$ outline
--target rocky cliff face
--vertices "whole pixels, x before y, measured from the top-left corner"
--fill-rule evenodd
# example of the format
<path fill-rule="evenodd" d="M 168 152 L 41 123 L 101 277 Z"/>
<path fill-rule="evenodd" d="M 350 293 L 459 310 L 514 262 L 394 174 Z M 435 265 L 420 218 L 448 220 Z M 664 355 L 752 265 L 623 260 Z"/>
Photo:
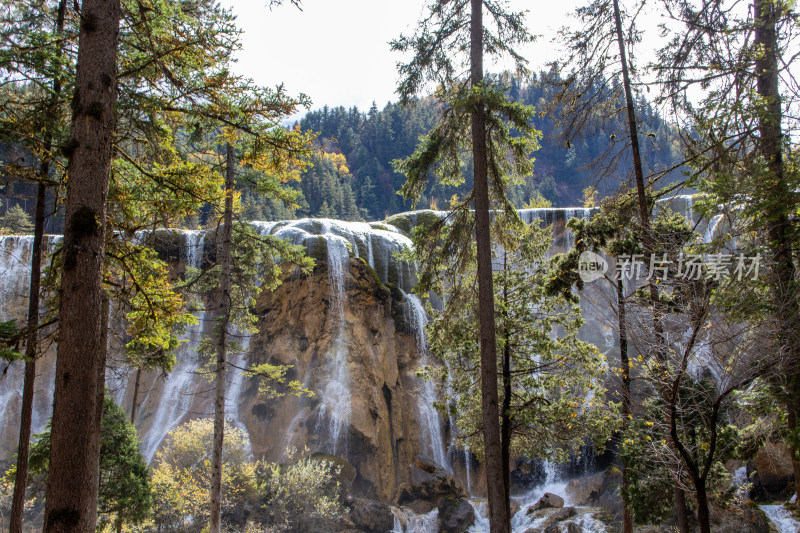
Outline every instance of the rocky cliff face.
<path fill-rule="evenodd" d="M 291 447 L 341 456 L 356 467 L 354 495 L 390 502 L 398 484 L 407 481 L 407 466 L 416 454 L 431 447 L 433 443 L 424 441 L 419 401 L 423 384 L 414 374 L 419 361 L 413 323 L 408 320 L 408 299 L 402 292 L 383 285 L 369 266 L 359 259 L 348 258 L 344 269 L 341 309 L 337 309 L 335 285 L 330 283 L 330 264 L 320 263 L 313 275 L 288 278 L 276 292 L 263 294 L 256 307 L 259 333 L 251 339 L 247 363 L 291 364 L 290 379 L 296 379 L 316 394 L 312 398 L 288 396 L 271 400 L 259 397 L 256 380 L 247 380 L 239 400 L 240 419 L 250 435 L 254 454 L 276 461 L 284 460 L 286 450 Z"/>
<path fill-rule="evenodd" d="M 390 502 L 399 486 L 410 481 L 410 466 L 419 453 L 429 457 L 475 493 L 481 493 L 479 472 L 470 454 L 448 448 L 450 426 L 430 405 L 436 397 L 432 384 L 415 376 L 418 366 L 431 363 L 424 337 L 425 314 L 418 299 L 408 294 L 415 281 L 414 265 L 398 260 L 394 254 L 409 246 L 408 231 L 442 213 L 423 211 L 394 216 L 383 223 L 350 223 L 328 220 L 306 220 L 253 224 L 263 234 L 274 235 L 305 246 L 318 263 L 312 274 L 300 276 L 287 271 L 285 282 L 274 292 L 262 294 L 255 307 L 258 333 L 240 337 L 246 351 L 233 358 L 228 378 L 227 417 L 248 431 L 254 455 L 277 461 L 283 461 L 288 447 L 340 456 L 356 467 L 353 495 Z M 210 316 L 197 312 L 198 325 L 187 332 L 172 373 L 146 372 L 140 376 L 137 423 L 146 460 L 152 460 L 167 433 L 185 420 L 212 415 L 212 387 L 202 375 L 195 349 L 212 324 Z M 0 237 L 0 319 L 24 319 L 30 238 L 24 237 Z M 159 230 L 157 249 L 179 274 L 186 265 L 201 267 L 213 253 L 213 236 L 201 231 Z M 10 459 L 16 444 L 23 365 L 11 365 L 0 381 L 0 462 Z M 267 399 L 258 395 L 258 383 L 239 369 L 266 362 L 293 366 L 288 376 L 314 392 L 314 397 Z M 583 296 L 584 316 L 587 320 L 581 335 L 614 357 L 616 332 L 600 287 L 591 287 Z M 569 217 L 590 217 L 590 209 L 535 209 L 520 212 L 526 222 L 537 220 L 554 227 L 553 253 L 571 247 L 571 235 L 564 227 Z M 34 431 L 40 431 L 48 419 L 52 396 L 54 349 L 49 349 L 39 365 L 35 398 Z M 136 370 L 114 363 L 106 376 L 110 392 L 125 409 L 131 409 Z M 677 197 L 671 207 L 692 217 L 690 197 Z M 111 353 L 118 352 L 119 340 L 112 340 Z M 717 220 L 705 226 L 716 232 Z"/>
<path fill-rule="evenodd" d="M 287 447 L 335 455 L 352 463 L 356 471 L 352 494 L 389 502 L 398 485 L 408 480 L 408 466 L 419 453 L 428 455 L 447 468 L 442 420 L 432 407 L 433 386 L 414 375 L 419 363 L 428 361 L 424 343 L 424 313 L 418 299 L 405 293 L 414 283 L 414 266 L 395 259 L 394 254 L 410 245 L 409 239 L 393 226 L 342 223 L 335 221 L 306 220 L 287 223 L 256 224 L 258 230 L 303 244 L 318 263 L 311 274 L 299 276 L 288 272 L 284 284 L 276 291 L 263 293 L 256 304 L 258 334 L 241 337 L 245 352 L 233 358 L 228 377 L 227 416 L 248 431 L 254 455 L 276 461 L 285 460 Z M 151 461 L 167 433 L 188 419 L 212 415 L 211 386 L 204 376 L 195 350 L 211 325 L 211 317 L 197 311 L 198 324 L 187 332 L 172 373 L 146 372 L 140 373 L 136 425 L 142 439 L 142 452 Z M 29 245 L 25 237 L 3 239 L 3 318 L 24 318 Z M 161 230 L 157 239 L 157 248 L 178 273 L 187 265 L 201 267 L 213 251 L 213 236 L 202 232 Z M 314 393 L 313 397 L 267 399 L 258 394 L 258 382 L 240 369 L 265 362 L 290 365 L 289 379 L 296 379 Z M 22 376 L 21 365 L 12 365 L 0 384 L 5 423 L 0 429 L 0 459 L 10 459 L 15 447 Z M 54 349 L 40 360 L 33 431 L 42 430 L 51 404 Z M 137 371 L 111 362 L 107 378 L 110 393 L 128 410 L 132 404 Z M 112 334 L 110 353 L 120 352 L 120 341 Z"/>

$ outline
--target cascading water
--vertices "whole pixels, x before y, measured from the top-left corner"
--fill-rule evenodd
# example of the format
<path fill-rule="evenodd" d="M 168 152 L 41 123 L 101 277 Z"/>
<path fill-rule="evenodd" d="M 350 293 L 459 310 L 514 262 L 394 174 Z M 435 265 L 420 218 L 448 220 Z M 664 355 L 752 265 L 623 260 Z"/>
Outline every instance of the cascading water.
<path fill-rule="evenodd" d="M 30 258 L 33 240 L 33 236 L 5 236 L 0 239 L 0 270 L 3 274 L 0 278 L 0 322 L 16 319 L 18 326 L 23 326 L 26 316 L 30 274 Z M 23 378 L 23 364 L 11 365 L 0 379 L 0 420 L 8 420 L 12 414 L 7 412 L 10 407 L 16 408 L 20 404 L 15 400 L 21 397 Z M 19 308 L 14 309 L 11 302 L 21 302 Z"/>
<path fill-rule="evenodd" d="M 299 219 L 301 220 L 274 222 L 251 222 L 261 235 L 270 235 L 284 239 L 294 244 L 306 246 L 308 254 L 315 257 L 327 259 L 325 250 L 319 250 L 320 238 L 326 244 L 332 240 L 343 240 L 348 247 L 348 252 L 358 258 L 362 258 L 372 268 L 383 283 L 393 283 L 408 293 L 416 282 L 416 271 L 412 263 L 395 259 L 397 254 L 411 248 L 412 244 L 409 238 L 394 226 L 380 223 L 346 222 L 327 219 Z"/>
<path fill-rule="evenodd" d="M 782 505 L 760 505 L 760 507 L 774 526 L 778 533 L 796 533 L 800 532 L 800 521 L 796 520 L 792 515 L 791 512 Z"/>
<path fill-rule="evenodd" d="M 328 319 L 337 331 L 336 338 L 328 354 L 326 362 L 326 374 L 328 378 L 321 400 L 317 429 L 326 429 L 329 438 L 330 454 L 342 453 L 342 445 L 346 453 L 347 439 L 342 443 L 342 431 L 348 427 L 351 415 L 350 373 L 347 364 L 348 349 L 345 334 L 346 324 L 344 312 L 345 300 L 344 280 L 346 267 L 349 256 L 348 244 L 346 240 L 340 237 L 331 235 L 326 239 L 328 254 L 328 271 L 331 295 Z"/>
<path fill-rule="evenodd" d="M 14 318 L 18 320 L 24 320 L 24 316 L 14 316 L 13 310 L 10 304 L 14 302 L 22 302 L 27 300 L 29 290 L 30 272 L 30 258 L 32 250 L 33 236 L 2 236 L 0 240 L 0 270 L 3 274 L 0 278 L 0 302 L 4 302 L 0 309 L 0 321 L 5 321 Z"/>
<path fill-rule="evenodd" d="M 190 409 L 197 391 L 197 382 L 194 377 L 200 367 L 196 351 L 202 340 L 202 335 L 205 324 L 206 314 L 204 309 L 193 314 L 198 321 L 198 325 L 189 329 L 182 339 L 183 343 L 176 353 L 176 363 L 171 372 L 163 377 L 159 396 L 148 431 L 140 431 L 142 453 L 148 463 L 152 462 L 158 448 L 168 433 L 178 426 Z M 201 268 L 204 254 L 205 232 L 201 231 L 182 231 L 181 255 L 188 267 Z M 146 405 L 152 394 L 160 390 L 155 384 L 141 401 L 140 405 Z"/>
<path fill-rule="evenodd" d="M 392 507 L 392 512 L 394 516 L 394 525 L 391 533 L 438 533 L 438 510 L 435 509 L 426 514 L 418 515 L 408 509 Z"/>
<path fill-rule="evenodd" d="M 438 464 L 450 470 L 450 464 L 446 457 L 443 435 L 439 414 L 434 407 L 437 398 L 435 388 L 432 380 L 426 379 L 421 381 L 418 402 L 419 415 L 422 425 L 422 435 L 431 458 Z M 406 306 L 407 319 L 413 324 L 418 352 L 421 364 L 428 365 L 432 363 L 427 346 L 427 341 L 424 328 L 427 322 L 427 316 L 424 308 L 419 298 L 412 294 L 406 294 Z"/>
<path fill-rule="evenodd" d="M 8 235 L 0 237 L 0 322 L 11 320 L 15 320 L 18 327 L 24 326 L 27 318 L 27 307 L 30 283 L 33 236 Z M 24 370 L 24 364 L 16 363 L 3 368 L 0 377 L 0 420 L 18 422 L 19 411 L 21 404 Z M 34 434 L 42 431 L 50 415 L 52 404 L 53 368 L 48 365 L 38 364 L 32 414 L 31 429 Z M 43 251 L 42 266 L 49 264 L 47 257 L 62 240 L 62 236 L 45 235 L 43 243 Z M 15 445 L 17 436 L 15 424 L 5 423 L 0 426 L 0 442 L 6 442 L 10 435 Z"/>
<path fill-rule="evenodd" d="M 511 496 L 513 500 L 520 506 L 519 511 L 513 515 L 511 521 L 512 533 L 525 533 L 543 525 L 548 517 L 546 516 L 535 518 L 533 514 L 528 514 L 531 509 L 545 493 L 556 494 L 565 499 L 565 506 L 571 505 L 565 491 L 567 482 L 559 477 L 553 464 L 545 461 L 544 468 L 546 474 L 545 483 L 519 496 Z M 608 530 L 603 523 L 593 517 L 590 509 L 576 507 L 577 515 L 569 520 L 583 533 L 604 533 Z M 475 512 L 475 523 L 467 530 L 471 533 L 486 533 L 490 532 L 486 500 L 470 500 Z M 565 532 L 567 525 L 564 525 Z"/>
<path fill-rule="evenodd" d="M 347 440 L 345 433 L 351 419 L 351 376 L 347 365 L 348 343 L 345 313 L 346 297 L 344 287 L 347 262 L 350 254 L 365 260 L 383 283 L 391 282 L 407 292 L 416 282 L 416 272 L 413 264 L 396 259 L 396 254 L 411 248 L 411 241 L 393 226 L 377 223 L 346 222 L 324 219 L 302 219 L 293 221 L 275 222 L 253 222 L 252 224 L 261 235 L 269 235 L 287 240 L 293 244 L 304 245 L 309 255 L 326 261 L 328 266 L 331 301 L 328 320 L 336 335 L 324 361 L 326 381 L 323 386 L 316 428 L 317 433 L 327 437 L 327 450 L 333 454 L 346 455 Z M 441 430 L 437 433 L 441 442 Z"/>
<path fill-rule="evenodd" d="M 551 226 L 553 231 L 553 243 L 550 250 L 556 252 L 569 250 L 574 247 L 574 235 L 566 226 L 567 222 L 572 218 L 576 218 L 588 220 L 596 210 L 593 208 L 537 208 L 533 209 L 523 209 L 518 211 L 520 217 L 525 223 L 529 225 L 535 221 L 539 221 L 544 226 Z"/>

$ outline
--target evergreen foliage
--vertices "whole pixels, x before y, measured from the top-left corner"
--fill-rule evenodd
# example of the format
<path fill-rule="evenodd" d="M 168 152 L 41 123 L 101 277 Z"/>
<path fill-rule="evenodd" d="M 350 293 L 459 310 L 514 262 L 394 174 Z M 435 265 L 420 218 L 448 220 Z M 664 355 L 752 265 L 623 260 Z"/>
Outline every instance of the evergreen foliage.
<path fill-rule="evenodd" d="M 604 356 L 594 346 L 578 340 L 578 332 L 583 323 L 580 308 L 572 297 L 546 295 L 547 281 L 552 276 L 544 255 L 552 242 L 550 228 L 541 228 L 535 223 L 520 231 L 516 231 L 505 240 L 506 249 L 499 251 L 494 259 L 495 269 L 494 277 L 498 364 L 502 369 L 498 381 L 504 411 L 500 417 L 509 423 L 508 446 L 513 455 L 522 454 L 527 457 L 562 461 L 591 439 L 600 447 L 618 421 L 615 409 L 604 400 L 603 378 L 606 364 Z M 439 281 L 430 289 L 443 295 L 445 300 L 443 311 L 431 310 L 433 318 L 428 327 L 431 351 L 444 361 L 441 383 L 451 416 L 457 423 L 462 438 L 478 455 L 482 453 L 481 439 L 477 438 L 481 424 L 480 402 L 476 394 L 480 374 L 477 323 L 477 296 L 474 264 L 466 270 L 443 263 Z"/>
<path fill-rule="evenodd" d="M 106 394 L 103 404 L 100 457 L 100 478 L 98 500 L 99 527 L 109 524 L 116 526 L 141 524 L 149 518 L 152 512 L 153 500 L 150 474 L 146 463 L 139 450 L 139 440 L 135 429 L 124 411 Z M 36 435 L 30 450 L 29 473 L 28 483 L 31 489 L 30 497 L 44 498 L 50 455 L 50 424 L 48 423 L 46 431 Z M 16 467 L 12 467 L 5 475 L 7 480 L 14 480 Z"/>
<path fill-rule="evenodd" d="M 19 205 L 15 205 L 6 211 L 0 218 L 0 235 L 7 234 L 12 234 L 20 235 L 33 233 L 33 224 L 30 216 Z"/>

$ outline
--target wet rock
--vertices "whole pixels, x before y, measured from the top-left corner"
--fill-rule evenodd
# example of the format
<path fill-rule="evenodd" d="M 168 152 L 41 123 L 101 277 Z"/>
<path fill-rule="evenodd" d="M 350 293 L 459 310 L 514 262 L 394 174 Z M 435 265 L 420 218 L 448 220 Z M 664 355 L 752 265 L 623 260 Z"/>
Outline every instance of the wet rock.
<path fill-rule="evenodd" d="M 757 473 L 757 478 L 753 477 L 753 490 L 750 496 L 759 499 L 783 499 L 788 485 L 794 480 L 792 462 L 790 449 L 782 442 L 775 443 L 767 441 L 754 459 L 752 464 Z"/>
<path fill-rule="evenodd" d="M 414 466 L 423 471 L 429 473 L 434 473 L 437 466 L 433 460 L 426 455 L 421 454 L 416 456 L 414 462 Z"/>
<path fill-rule="evenodd" d="M 384 533 L 393 529 L 394 525 L 394 518 L 389 506 L 383 503 L 376 501 L 357 498 L 351 498 L 347 500 L 348 513 L 348 517 L 353 530 L 365 533 Z"/>
<path fill-rule="evenodd" d="M 771 531 L 770 522 L 762 510 L 750 502 L 749 504 L 736 505 L 732 504 L 724 507 L 713 504 L 710 505 L 710 519 L 713 533 L 768 533 Z"/>
<path fill-rule="evenodd" d="M 576 516 L 578 511 L 573 507 L 564 507 L 560 508 L 547 508 L 539 510 L 534 516 L 538 518 L 545 515 L 546 517 L 542 524 L 536 527 L 527 529 L 525 533 L 560 533 L 562 528 L 566 526 L 562 522 Z"/>
<path fill-rule="evenodd" d="M 391 503 L 402 483 L 410 483 L 408 464 L 423 463 L 415 458 L 426 445 L 419 418 L 418 378 L 415 373 L 418 363 L 416 340 L 409 327 L 398 330 L 396 317 L 407 315 L 407 305 L 395 304 L 369 266 L 359 259 L 349 258 L 343 273 L 343 316 L 334 316 L 331 307 L 331 285 L 327 261 L 319 261 L 313 275 L 295 277 L 288 271 L 283 284 L 274 291 L 264 291 L 256 301 L 255 312 L 259 316 L 258 331 L 251 339 L 247 359 L 249 366 L 265 363 L 291 366 L 289 379 L 296 379 L 315 392 L 315 396 L 300 398 L 290 395 L 267 399 L 258 395 L 258 380 L 245 380 L 239 400 L 240 419 L 249 432 L 254 454 L 271 461 L 285 462 L 284 451 L 290 447 L 339 455 L 356 468 L 350 496 Z M 330 375 L 328 362 L 340 342 L 347 345 L 347 372 L 349 376 L 350 409 L 336 445 L 330 441 L 330 413 L 321 409 Z M 281 432 L 274 431 L 275 427 L 286 428 Z"/>
<path fill-rule="evenodd" d="M 621 522 L 623 511 L 622 501 L 619 491 L 622 481 L 621 472 L 615 466 L 591 476 L 570 480 L 567 485 L 565 491 L 568 498 L 573 505 L 583 506 L 598 507 L 610 513 L 616 520 Z"/>
<path fill-rule="evenodd" d="M 554 523 L 563 521 L 576 515 L 576 509 L 573 507 L 564 507 L 555 510 L 549 514 L 544 525 L 554 524 Z"/>
<path fill-rule="evenodd" d="M 409 473 L 408 477 L 409 481 L 399 486 L 394 499 L 395 505 L 410 507 L 415 513 L 422 514 L 427 513 L 438 506 L 443 499 L 465 500 L 468 496 L 465 490 L 456 479 L 441 467 L 435 465 L 434 472 L 429 472 L 420 468 L 415 463 L 408 467 Z"/>
<path fill-rule="evenodd" d="M 438 529 L 439 533 L 464 533 L 474 523 L 475 517 L 474 509 L 470 503 L 464 499 L 453 499 L 445 498 L 440 501 L 438 505 Z"/>
<path fill-rule="evenodd" d="M 528 512 L 529 514 L 533 511 L 545 508 L 562 508 L 564 505 L 564 499 L 557 495 L 550 493 L 545 493 Z"/>

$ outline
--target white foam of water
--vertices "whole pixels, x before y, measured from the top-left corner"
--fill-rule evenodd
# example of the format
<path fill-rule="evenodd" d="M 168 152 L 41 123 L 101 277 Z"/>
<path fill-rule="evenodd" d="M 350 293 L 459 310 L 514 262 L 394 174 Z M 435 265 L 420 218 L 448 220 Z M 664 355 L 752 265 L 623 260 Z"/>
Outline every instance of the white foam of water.
<path fill-rule="evenodd" d="M 29 290 L 31 259 L 33 236 L 25 236 L 11 235 L 0 237 L 0 283 L 0 321 L 6 321 L 12 319 L 17 319 L 17 323 L 21 326 L 25 320 L 25 315 L 11 316 L 11 307 L 6 303 L 11 302 L 27 302 Z M 20 308 L 24 314 L 27 310 L 27 305 L 22 305 Z"/>
<path fill-rule="evenodd" d="M 520 505 L 520 510 L 511 518 L 512 533 L 525 533 L 531 529 L 541 526 L 546 521 L 546 516 L 534 519 L 532 515 L 528 515 L 528 511 L 534 506 L 545 493 L 557 494 L 563 498 L 566 506 L 571 505 L 566 493 L 566 481 L 559 478 L 556 472 L 554 464 L 547 461 L 543 464 L 546 476 L 543 484 L 534 488 L 527 493 L 511 498 Z M 475 511 L 475 523 L 469 529 L 469 533 L 489 533 L 488 511 L 486 500 L 482 499 L 478 500 L 474 499 L 470 501 Z M 585 533 L 605 533 L 606 529 L 604 524 L 592 517 L 590 513 L 585 512 L 569 520 L 580 527 L 581 531 Z"/>
<path fill-rule="evenodd" d="M 142 434 L 141 447 L 143 455 L 148 463 L 152 461 L 158 448 L 168 433 L 177 427 L 184 417 L 193 402 L 196 387 L 195 374 L 198 369 L 198 359 L 196 350 L 202 340 L 202 334 L 207 313 L 203 310 L 193 314 L 198 320 L 198 325 L 188 329 L 182 340 L 186 341 L 176 353 L 176 363 L 171 372 L 167 375 L 162 384 L 161 394 L 149 430 Z M 203 252 L 205 241 L 205 232 L 197 231 L 182 232 L 182 254 L 188 266 L 200 268 L 202 264 Z M 153 390 L 151 389 L 139 405 L 145 405 Z"/>
<path fill-rule="evenodd" d="M 26 315 L 30 276 L 30 264 L 33 236 L 12 236 L 0 237 L 0 295 L 0 321 L 15 319 L 18 327 L 24 326 Z M 6 412 L 10 406 L 18 407 L 17 398 L 21 398 L 24 370 L 22 364 L 13 364 L 0 379 L 0 420 L 10 420 L 11 414 Z M 19 308 L 20 312 L 17 317 L 12 314 L 11 302 L 17 302 L 21 304 Z M 9 424 L 4 424 L 0 431 L 4 432 Z"/>
<path fill-rule="evenodd" d="M 275 222 L 250 222 L 263 235 L 271 235 L 287 240 L 292 243 L 306 245 L 310 252 L 320 236 L 328 243 L 333 239 L 343 239 L 348 245 L 354 256 L 364 259 L 375 272 L 383 283 L 392 281 L 405 291 L 409 291 L 416 282 L 416 270 L 412 264 L 394 259 L 397 254 L 412 247 L 411 241 L 393 226 L 374 223 L 348 222 L 329 219 L 302 219 L 293 221 Z"/>
<path fill-rule="evenodd" d="M 719 234 L 718 230 L 723 219 L 725 215 L 719 214 L 713 216 L 706 227 L 703 237 L 703 243 L 708 244 L 712 242 L 714 238 L 718 236 Z"/>
<path fill-rule="evenodd" d="M 0 321 L 15 319 L 19 327 L 25 326 L 27 318 L 28 300 L 30 283 L 33 235 L 9 235 L 0 237 Z M 22 390 L 24 382 L 24 364 L 18 363 L 9 366 L 4 375 L 0 376 L 0 419 L 7 423 L 0 425 L 0 438 L 4 438 L 5 431 L 18 432 L 18 416 L 12 411 L 21 407 Z M 41 432 L 50 416 L 52 405 L 53 386 L 52 375 L 43 374 L 40 368 L 37 372 L 37 378 L 33 404 L 31 430 L 33 434 Z M 63 239 L 61 236 L 44 235 L 42 265 L 47 265 L 47 257 Z M 12 307 L 11 303 L 19 304 L 16 308 Z"/>
<path fill-rule="evenodd" d="M 230 365 L 227 371 L 226 404 L 225 409 L 226 419 L 230 420 L 235 426 L 243 430 L 247 433 L 246 428 L 240 419 L 239 414 L 239 400 L 244 380 L 244 369 L 246 366 L 246 355 L 250 345 L 251 335 L 246 332 L 239 332 L 238 329 L 235 333 L 239 346 L 240 350 L 231 357 Z"/>
<path fill-rule="evenodd" d="M 435 509 L 426 514 L 418 515 L 406 508 L 398 508 L 392 507 L 392 512 L 394 516 L 394 526 L 391 533 L 437 533 L 438 529 L 438 510 Z"/>
<path fill-rule="evenodd" d="M 427 451 L 435 462 L 451 471 L 450 464 L 446 457 L 443 435 L 439 414 L 433 405 L 437 399 L 435 387 L 431 379 L 423 379 L 420 385 L 420 393 L 418 397 L 418 410 L 421 423 L 422 435 L 426 445 Z M 427 365 L 432 363 L 428 348 L 424 329 L 427 322 L 427 315 L 421 301 L 416 295 L 408 294 L 406 298 L 406 308 L 407 318 L 413 324 L 420 364 Z"/>
<path fill-rule="evenodd" d="M 326 359 L 326 374 L 328 381 L 322 394 L 317 427 L 318 432 L 327 421 L 327 431 L 332 454 L 341 453 L 342 431 L 348 427 L 351 415 L 350 373 L 347 364 L 348 351 L 345 336 L 345 327 L 344 304 L 346 296 L 344 289 L 344 280 L 349 251 L 346 240 L 325 232 L 328 252 L 328 269 L 331 292 L 331 305 L 330 312 L 334 316 L 330 317 L 337 331 L 336 340 Z M 344 448 L 345 453 L 347 443 L 345 437 Z"/>
<path fill-rule="evenodd" d="M 800 533 L 800 522 L 793 518 L 789 510 L 782 505 L 760 505 L 759 507 L 763 510 L 768 518 L 776 528 L 779 533 Z"/>

